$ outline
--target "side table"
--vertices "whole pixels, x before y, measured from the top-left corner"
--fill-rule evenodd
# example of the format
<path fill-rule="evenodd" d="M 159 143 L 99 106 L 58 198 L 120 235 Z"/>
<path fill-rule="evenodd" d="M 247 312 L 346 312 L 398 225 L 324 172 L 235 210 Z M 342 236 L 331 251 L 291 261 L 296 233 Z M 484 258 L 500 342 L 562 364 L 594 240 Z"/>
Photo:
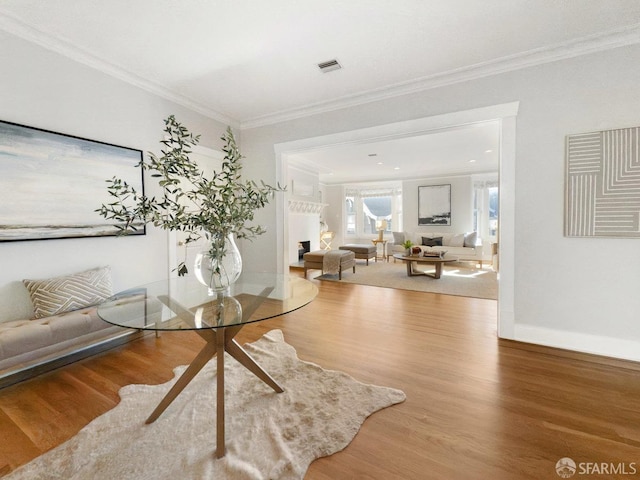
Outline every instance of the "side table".
<path fill-rule="evenodd" d="M 372 239 L 372 243 L 376 246 L 376 262 L 379 257 L 378 254 L 378 250 L 377 248 L 378 244 L 382 244 L 382 258 L 383 262 L 386 258 L 388 262 L 388 259 L 386 255 L 386 246 L 387 240 Z"/>

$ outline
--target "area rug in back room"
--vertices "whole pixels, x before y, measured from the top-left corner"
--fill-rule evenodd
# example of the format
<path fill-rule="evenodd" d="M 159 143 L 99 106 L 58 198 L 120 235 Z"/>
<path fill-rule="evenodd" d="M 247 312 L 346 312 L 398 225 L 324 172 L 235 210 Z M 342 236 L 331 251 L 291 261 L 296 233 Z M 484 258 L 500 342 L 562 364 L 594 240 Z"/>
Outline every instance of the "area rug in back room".
<path fill-rule="evenodd" d="M 436 279 L 426 276 L 407 276 L 406 265 L 402 262 L 371 262 L 367 265 L 359 261 L 356 266 L 356 274 L 350 269 L 342 274 L 342 282 L 408 290 L 463 296 L 496 300 L 498 295 L 498 279 L 496 271 L 486 268 L 474 268 L 472 263 L 460 262 L 443 266 L 441 279 Z M 319 275 L 317 279 L 329 281 L 338 281 L 338 275 Z M 427 265 L 420 265 L 419 269 L 432 272 L 435 267 Z"/>

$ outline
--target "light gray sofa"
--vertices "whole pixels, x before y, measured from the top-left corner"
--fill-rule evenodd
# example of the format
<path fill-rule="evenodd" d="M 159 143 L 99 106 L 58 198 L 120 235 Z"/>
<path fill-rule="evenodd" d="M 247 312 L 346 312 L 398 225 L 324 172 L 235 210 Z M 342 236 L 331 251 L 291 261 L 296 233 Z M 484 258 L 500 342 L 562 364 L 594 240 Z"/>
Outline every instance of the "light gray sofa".
<path fill-rule="evenodd" d="M 98 318 L 95 305 L 112 295 L 110 267 L 102 267 L 70 275 L 42 280 L 23 280 L 33 303 L 34 318 L 4 321 L 0 320 L 0 387 L 6 386 L 130 340 L 136 335 L 135 331 L 110 325 Z"/>
<path fill-rule="evenodd" d="M 0 376 L 13 370 L 41 364 L 45 362 L 68 354 L 107 338 L 122 333 L 122 328 L 112 326 L 99 318 L 96 313 L 96 307 L 90 307 L 44 318 L 19 320 L 0 322 Z"/>

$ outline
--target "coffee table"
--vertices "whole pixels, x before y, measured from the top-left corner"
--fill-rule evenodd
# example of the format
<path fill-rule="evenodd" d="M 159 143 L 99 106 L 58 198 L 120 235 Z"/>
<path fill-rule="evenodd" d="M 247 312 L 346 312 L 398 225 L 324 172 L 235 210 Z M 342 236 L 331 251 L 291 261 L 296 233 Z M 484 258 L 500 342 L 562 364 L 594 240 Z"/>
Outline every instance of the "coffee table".
<path fill-rule="evenodd" d="M 457 261 L 459 259 L 454 256 L 446 255 L 442 258 L 438 257 L 426 257 L 421 255 L 409 256 L 402 254 L 394 254 L 393 257 L 406 263 L 408 276 L 417 276 L 422 275 L 431 277 L 437 279 L 441 278 L 443 264 Z M 417 264 L 421 264 L 419 263 L 434 265 L 436 270 L 433 274 L 421 270 L 417 270 Z"/>
<path fill-rule="evenodd" d="M 217 431 L 216 436 L 216 455 L 218 459 L 225 455 L 224 378 L 224 360 L 226 352 L 278 393 L 285 391 L 234 339 L 244 325 L 280 316 L 300 308 L 312 301 L 318 293 L 317 286 L 303 278 L 274 274 L 243 274 L 226 294 L 210 294 L 209 289 L 192 278 L 180 277 L 142 285 L 119 293 L 98 306 L 97 313 L 100 318 L 113 325 L 141 330 L 164 331 L 189 330 L 195 331 L 207 342 L 145 422 L 150 424 L 158 418 L 210 359 L 217 355 L 216 396 Z"/>

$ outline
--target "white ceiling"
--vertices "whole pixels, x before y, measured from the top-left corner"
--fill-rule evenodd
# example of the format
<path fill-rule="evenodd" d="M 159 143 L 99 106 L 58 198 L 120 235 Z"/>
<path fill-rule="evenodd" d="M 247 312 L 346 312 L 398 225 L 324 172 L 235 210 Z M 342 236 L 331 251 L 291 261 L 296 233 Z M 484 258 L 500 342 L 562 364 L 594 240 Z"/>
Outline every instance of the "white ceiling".
<path fill-rule="evenodd" d="M 279 114 L 304 114 L 308 109 L 337 107 L 346 102 L 365 101 L 362 94 L 387 95 L 395 88 L 421 88 L 426 80 L 458 75 L 463 71 L 496 68 L 515 68 L 523 63 L 541 61 L 539 57 L 578 53 L 582 50 L 598 48 L 598 44 L 639 40 L 640 0 L 627 0 L 201 0 L 0 0 L 0 28 L 139 84 L 188 101 L 215 116 L 226 118 L 231 123 L 250 125 L 267 122 Z M 344 68 L 327 74 L 319 73 L 317 63 L 336 58 Z"/>
<path fill-rule="evenodd" d="M 250 128 L 406 93 L 596 51 L 640 42 L 640 0 L 165 0 L 0 0 L 0 29 L 48 48 L 238 128 Z M 476 146 L 450 154 L 461 162 L 481 158 L 486 138 Z M 348 154 L 333 152 L 332 158 L 359 164 L 364 151 L 351 147 Z M 344 68 L 330 73 L 320 73 L 317 63 L 336 58 Z M 418 148 L 418 162 L 445 160 L 438 149 L 425 155 L 425 146 Z M 390 157 L 388 145 L 380 143 L 375 146 L 387 166 L 400 160 Z M 402 167 L 406 172 L 411 153 L 402 154 Z M 438 144 L 448 142 L 458 145 L 467 142 L 444 139 Z M 374 171 L 367 166 L 359 166 L 360 170 Z M 327 157 L 319 163 L 330 165 Z"/>
<path fill-rule="evenodd" d="M 374 182 L 475 173 L 497 172 L 499 165 L 499 126 L 497 122 L 486 122 L 453 129 L 449 129 L 421 135 L 381 140 L 376 142 L 358 143 L 288 154 L 287 158 L 291 166 L 319 174 L 320 182 L 328 184 L 359 182 Z"/>

